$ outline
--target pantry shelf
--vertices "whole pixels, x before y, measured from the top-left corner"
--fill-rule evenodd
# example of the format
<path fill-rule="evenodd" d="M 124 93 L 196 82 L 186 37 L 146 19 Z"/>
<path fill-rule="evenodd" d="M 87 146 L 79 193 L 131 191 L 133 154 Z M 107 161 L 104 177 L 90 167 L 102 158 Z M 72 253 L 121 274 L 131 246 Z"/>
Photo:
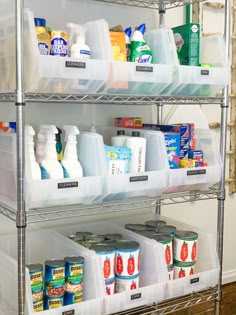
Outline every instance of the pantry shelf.
<path fill-rule="evenodd" d="M 182 297 L 178 299 L 177 303 L 176 300 L 168 300 L 163 303 L 154 305 L 152 306 L 144 306 L 130 310 L 127 310 L 123 312 L 117 313 L 115 314 L 118 315 L 161 315 L 173 313 L 184 309 L 188 309 L 197 305 L 208 303 L 215 300 L 217 296 L 217 292 L 215 288 L 210 288 L 207 290 L 201 291 L 196 293 L 192 293 L 191 296 L 187 295 Z"/>
<path fill-rule="evenodd" d="M 120 95 L 98 94 L 80 94 L 76 95 L 64 94 L 55 94 L 33 93 L 26 93 L 25 97 L 25 101 L 29 103 L 67 103 L 90 104 L 131 105 L 160 104 L 191 104 L 219 104 L 223 101 L 223 97 L 211 97 L 177 96 L 158 96 L 136 95 Z M 15 95 L 12 93 L 0 93 L 0 102 L 15 102 Z"/>
<path fill-rule="evenodd" d="M 76 205 L 64 206 L 50 207 L 29 209 L 26 213 L 27 220 L 27 224 L 49 221 L 54 221 L 84 216 L 90 216 L 106 214 L 125 211 L 136 211 L 152 207 L 156 207 L 158 203 L 165 205 L 198 201 L 203 200 L 216 199 L 219 193 L 218 189 L 211 189 L 207 191 L 200 191 L 165 194 L 159 197 L 155 198 L 142 197 L 124 200 L 118 200 L 111 202 L 106 202 L 98 204 L 84 205 L 80 204 Z M 16 217 L 16 210 L 3 203 L 0 203 L 0 213 L 12 220 L 15 221 Z"/>
<path fill-rule="evenodd" d="M 159 0 L 158 1 L 148 0 L 143 1 L 141 0 L 92 0 L 101 2 L 117 4 L 122 5 L 133 6 L 142 8 L 157 9 L 159 8 L 160 2 Z M 205 0 L 201 0 L 185 1 L 186 0 L 177 1 L 165 0 L 164 3 L 166 4 L 167 8 L 167 9 L 174 8 L 188 4 L 189 3 L 202 2 Z"/>

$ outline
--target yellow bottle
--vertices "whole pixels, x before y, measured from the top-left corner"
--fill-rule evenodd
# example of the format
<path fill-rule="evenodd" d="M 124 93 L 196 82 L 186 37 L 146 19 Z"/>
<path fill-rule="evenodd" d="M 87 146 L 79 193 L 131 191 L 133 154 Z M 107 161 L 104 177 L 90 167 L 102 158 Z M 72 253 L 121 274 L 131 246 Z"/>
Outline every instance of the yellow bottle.
<path fill-rule="evenodd" d="M 34 20 L 38 43 L 39 50 L 41 55 L 50 55 L 51 41 L 50 36 L 46 28 L 46 20 L 41 18 L 35 18 Z"/>

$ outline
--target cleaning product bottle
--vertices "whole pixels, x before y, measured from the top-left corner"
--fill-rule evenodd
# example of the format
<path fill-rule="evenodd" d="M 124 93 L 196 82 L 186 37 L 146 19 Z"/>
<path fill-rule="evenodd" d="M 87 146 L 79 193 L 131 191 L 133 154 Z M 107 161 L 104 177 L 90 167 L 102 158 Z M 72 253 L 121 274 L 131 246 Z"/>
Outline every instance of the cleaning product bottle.
<path fill-rule="evenodd" d="M 48 125 L 46 126 L 42 126 L 43 129 L 45 134 L 46 141 L 43 158 L 41 162 L 41 167 L 42 179 L 62 179 L 64 178 L 63 174 L 63 170 L 61 165 L 59 161 L 58 163 L 57 157 L 56 144 L 55 136 L 58 132 L 56 127 L 52 125 Z"/>
<path fill-rule="evenodd" d="M 25 128 L 25 149 L 26 173 L 26 177 L 31 179 L 34 180 L 41 180 L 41 172 L 39 164 L 36 162 L 34 150 L 34 144 L 33 137 L 35 134 L 35 133 L 34 129 L 30 126 L 26 125 Z"/>
<path fill-rule="evenodd" d="M 8 128 L 7 131 L 9 133 L 16 133 L 16 122 L 4 122 L 3 125 L 4 127 Z"/>
<path fill-rule="evenodd" d="M 62 161 L 61 162 L 63 169 L 64 174 L 64 178 L 74 178 L 83 177 L 83 171 L 80 162 L 78 161 L 77 146 L 76 135 L 80 134 L 79 133 L 79 129 L 75 126 L 62 126 L 65 131 L 65 137 L 66 145 L 64 153 L 64 157 Z"/>
<path fill-rule="evenodd" d="M 58 161 L 61 161 L 63 158 L 63 150 L 61 140 L 61 136 L 62 132 L 60 128 L 56 127 L 58 132 L 56 135 L 56 148 Z"/>
<path fill-rule="evenodd" d="M 85 35 L 86 31 L 85 28 L 79 25 L 73 23 L 69 23 L 68 22 L 67 27 L 71 29 L 69 41 L 70 45 L 70 57 L 74 58 L 83 59 L 90 59 L 91 50 L 90 50 L 89 46 L 85 44 Z"/>
<path fill-rule="evenodd" d="M 144 172 L 145 170 L 146 149 L 146 139 L 141 137 L 140 136 L 140 132 L 134 131 L 132 133 L 132 137 L 128 137 L 126 140 L 126 146 L 131 149 L 132 154 L 131 159 L 129 166 L 129 172 L 132 173 L 137 173 Z"/>
<path fill-rule="evenodd" d="M 50 55 L 51 41 L 50 36 L 46 28 L 46 20 L 42 18 L 36 18 L 34 19 L 36 32 L 38 43 L 39 51 L 41 55 Z"/>
<path fill-rule="evenodd" d="M 126 45 L 126 53 L 128 63 L 130 61 L 131 49 L 130 40 L 132 32 L 132 28 L 130 27 L 129 27 L 125 29 L 125 33 Z"/>
<path fill-rule="evenodd" d="M 111 138 L 111 142 L 112 146 L 126 146 L 126 142 L 127 136 L 125 136 L 125 130 L 117 130 L 117 136 L 115 136 Z"/>
<path fill-rule="evenodd" d="M 43 128 L 43 126 L 40 126 L 39 129 L 38 136 L 37 134 L 36 150 L 35 149 L 36 160 L 40 165 L 44 156 L 45 145 L 46 141 L 45 134 Z"/>
<path fill-rule="evenodd" d="M 152 52 L 150 48 L 147 44 L 144 39 L 144 35 L 146 30 L 146 26 L 145 24 L 141 24 L 134 33 L 131 40 L 131 52 L 130 61 L 133 62 L 144 64 L 152 64 L 153 62 L 153 56 Z"/>

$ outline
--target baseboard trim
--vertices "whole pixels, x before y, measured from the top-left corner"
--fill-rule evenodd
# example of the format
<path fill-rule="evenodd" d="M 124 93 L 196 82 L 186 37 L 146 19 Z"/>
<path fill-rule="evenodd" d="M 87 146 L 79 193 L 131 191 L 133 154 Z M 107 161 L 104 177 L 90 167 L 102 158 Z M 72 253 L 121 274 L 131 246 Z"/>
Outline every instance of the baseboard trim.
<path fill-rule="evenodd" d="M 222 279 L 222 283 L 225 284 L 233 282 L 236 282 L 236 269 L 232 269 L 234 270 L 231 270 L 223 272 Z"/>

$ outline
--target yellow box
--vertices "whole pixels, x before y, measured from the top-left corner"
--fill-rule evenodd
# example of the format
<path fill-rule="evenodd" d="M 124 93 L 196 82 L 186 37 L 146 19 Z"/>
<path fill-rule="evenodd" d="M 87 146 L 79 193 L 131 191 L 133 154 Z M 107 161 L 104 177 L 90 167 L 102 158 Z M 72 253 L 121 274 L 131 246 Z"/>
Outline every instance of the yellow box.
<path fill-rule="evenodd" d="M 196 166 L 195 161 L 196 163 L 196 161 L 189 159 L 187 160 L 180 160 L 179 163 L 179 167 L 182 168 L 191 168 Z"/>
<path fill-rule="evenodd" d="M 110 31 L 110 36 L 112 47 L 113 53 L 113 57 L 115 61 L 127 61 L 126 50 L 125 32 Z"/>

